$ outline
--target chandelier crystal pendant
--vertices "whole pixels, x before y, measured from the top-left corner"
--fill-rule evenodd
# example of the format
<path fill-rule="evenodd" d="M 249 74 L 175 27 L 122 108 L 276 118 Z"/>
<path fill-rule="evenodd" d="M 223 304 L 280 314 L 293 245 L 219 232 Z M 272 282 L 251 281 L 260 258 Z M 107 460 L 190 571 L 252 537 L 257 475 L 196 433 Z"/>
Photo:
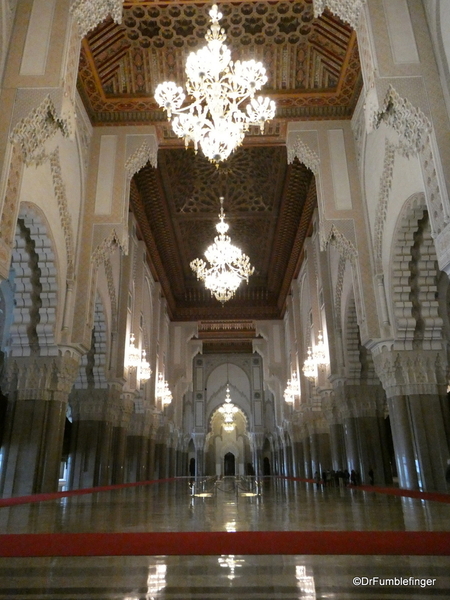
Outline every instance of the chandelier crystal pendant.
<path fill-rule="evenodd" d="M 266 120 L 274 119 L 276 108 L 275 103 L 267 97 L 255 96 L 255 91 L 260 90 L 267 81 L 265 66 L 254 60 L 232 62 L 231 51 L 224 43 L 226 36 L 224 29 L 218 23 L 223 16 L 215 3 L 209 13 L 211 24 L 205 38 L 208 44 L 196 52 L 189 53 L 186 63 L 186 92 L 194 101 L 189 105 L 182 108 L 185 98 L 184 90 L 173 82 L 164 82 L 158 85 L 155 91 L 155 99 L 159 106 L 165 109 L 175 134 L 184 139 L 186 148 L 192 140 L 196 152 L 200 146 L 205 156 L 216 165 L 227 158 L 242 142 L 250 126 L 259 126 L 262 134 Z M 244 112 L 241 104 L 248 101 Z"/>
<path fill-rule="evenodd" d="M 225 400 L 223 404 L 218 408 L 219 412 L 223 415 L 224 421 L 224 427 L 223 425 L 225 431 L 233 431 L 234 427 L 235 427 L 234 418 L 235 413 L 238 412 L 239 409 L 232 403 L 230 394 L 229 385 L 227 384 Z"/>
<path fill-rule="evenodd" d="M 238 247 L 231 244 L 231 239 L 226 233 L 230 226 L 224 221 L 225 215 L 223 208 L 223 197 L 220 198 L 221 207 L 219 215 L 220 221 L 216 226 L 219 235 L 214 238 L 214 242 L 207 249 L 204 254 L 210 266 L 203 259 L 197 258 L 190 263 L 191 268 L 196 274 L 198 279 L 204 282 L 206 288 L 211 291 L 212 295 L 223 304 L 233 297 L 242 280 L 248 281 L 249 276 L 253 274 L 254 268 L 250 263 L 250 259 Z"/>

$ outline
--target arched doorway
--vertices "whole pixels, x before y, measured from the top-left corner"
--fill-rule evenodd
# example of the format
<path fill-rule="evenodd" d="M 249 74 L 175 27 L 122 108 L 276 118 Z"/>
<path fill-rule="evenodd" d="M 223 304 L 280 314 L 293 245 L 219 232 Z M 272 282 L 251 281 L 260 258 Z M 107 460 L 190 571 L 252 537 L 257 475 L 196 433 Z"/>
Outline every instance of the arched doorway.
<path fill-rule="evenodd" d="M 235 457 L 233 453 L 229 452 L 225 454 L 224 459 L 224 476 L 235 476 Z"/>
<path fill-rule="evenodd" d="M 269 457 L 265 456 L 263 460 L 263 475 L 266 476 L 270 476 L 271 474 L 271 468 L 270 461 Z"/>

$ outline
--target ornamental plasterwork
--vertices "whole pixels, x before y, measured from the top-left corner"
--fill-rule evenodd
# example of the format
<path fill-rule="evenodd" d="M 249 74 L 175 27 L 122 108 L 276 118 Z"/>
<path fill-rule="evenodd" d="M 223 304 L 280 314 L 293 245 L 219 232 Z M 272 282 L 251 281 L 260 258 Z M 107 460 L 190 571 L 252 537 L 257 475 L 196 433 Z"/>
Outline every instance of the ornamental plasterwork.
<path fill-rule="evenodd" d="M 18 198 L 20 190 L 20 184 L 23 168 L 19 147 L 13 146 L 11 152 L 11 157 L 4 201 L 0 224 L 0 237 L 1 257 L 2 261 L 7 262 L 9 271 L 9 257 L 13 244 L 16 225 L 16 218 L 18 206 Z"/>
<path fill-rule="evenodd" d="M 382 352 L 374 356 L 374 363 L 376 372 L 382 384 L 388 398 L 403 395 L 432 394 L 445 394 L 447 380 L 445 375 L 446 369 L 446 360 L 443 351 L 433 351 L 411 350 L 409 351 L 400 351 Z"/>
<path fill-rule="evenodd" d="M 56 111 L 55 107 L 49 95 L 48 95 L 37 108 L 33 110 L 15 126 L 10 136 L 10 142 L 16 145 L 21 149 L 23 161 L 27 165 L 34 163 L 38 165 L 43 163 L 46 158 L 46 154 L 44 150 L 44 143 L 59 130 L 60 130 L 65 137 L 69 137 L 70 133 L 68 124 L 66 120 L 58 117 Z"/>
<path fill-rule="evenodd" d="M 382 121 L 394 129 L 399 137 L 399 144 L 396 150 L 407 158 L 418 154 L 424 174 L 424 180 L 433 233 L 439 234 L 450 220 L 450 215 L 445 210 L 438 178 L 436 162 L 434 157 L 432 141 L 433 137 L 432 124 L 423 112 L 414 106 L 406 99 L 401 97 L 392 86 L 390 86 L 381 110 L 375 116 L 373 126 L 377 128 Z"/>
<path fill-rule="evenodd" d="M 80 361 L 75 356 L 58 356 L 52 358 L 49 363 L 49 357 L 17 358 L 8 360 L 6 378 L 6 393 L 9 393 L 10 400 L 26 400 L 33 398 L 41 400 L 66 402 L 70 391 L 77 376 Z"/>
<path fill-rule="evenodd" d="M 390 86 L 380 111 L 377 112 L 374 117 L 374 127 L 378 128 L 381 122 L 385 123 L 396 131 L 399 136 L 400 143 L 399 150 L 403 155 L 407 157 L 421 153 L 429 142 L 429 137 L 432 130 L 432 126 L 429 120 L 421 110 L 415 107 L 406 99 L 401 97 L 392 86 Z"/>
<path fill-rule="evenodd" d="M 366 0 L 313 0 L 314 8 L 314 15 L 316 19 L 323 13 L 326 8 L 346 22 L 354 29 L 358 28 L 360 21 L 361 12 Z"/>
<path fill-rule="evenodd" d="M 107 282 L 108 292 L 110 301 L 111 309 L 111 331 L 113 332 L 117 331 L 117 304 L 116 293 L 113 276 L 112 267 L 111 261 L 109 256 L 104 259 L 104 265 Z"/>
<path fill-rule="evenodd" d="M 309 169 L 313 172 L 316 177 L 319 174 L 320 160 L 316 153 L 312 150 L 298 137 L 292 145 L 289 144 L 287 148 L 287 160 L 288 164 L 292 164 L 295 158 L 296 158 Z"/>
<path fill-rule="evenodd" d="M 62 178 L 60 161 L 59 156 L 59 149 L 57 148 L 49 156 L 54 190 L 57 201 L 61 225 L 64 235 L 66 248 L 67 262 L 67 279 L 73 280 L 74 276 L 74 248 L 71 213 L 69 212 L 65 185 Z"/>
<path fill-rule="evenodd" d="M 326 246 L 331 243 L 337 248 L 338 252 L 348 260 L 353 265 L 355 265 L 358 253 L 356 249 L 352 243 L 337 229 L 333 223 L 332 225 L 326 241 Z"/>
<path fill-rule="evenodd" d="M 153 168 L 157 168 L 157 153 L 158 149 L 156 144 L 151 144 L 146 140 L 132 155 L 125 163 L 125 167 L 128 179 L 132 179 L 133 175 L 143 168 L 149 162 Z"/>
<path fill-rule="evenodd" d="M 392 185 L 394 165 L 396 149 L 395 145 L 390 142 L 386 138 L 385 143 L 385 151 L 383 171 L 380 180 L 380 187 L 378 197 L 378 202 L 376 211 L 375 226 L 375 250 L 376 272 L 381 273 L 383 269 L 382 264 L 383 238 L 383 232 L 386 219 L 389 196 Z"/>
<path fill-rule="evenodd" d="M 346 257 L 341 254 L 339 260 L 338 267 L 338 271 L 335 292 L 334 298 L 335 312 L 337 327 L 341 330 L 341 310 L 342 296 L 344 277 L 347 260 Z"/>
<path fill-rule="evenodd" d="M 99 23 L 103 21 L 110 15 L 114 22 L 118 24 L 122 23 L 122 10 L 123 0 L 74 0 L 70 9 L 71 13 L 77 24 L 80 38 L 85 37 L 87 33 L 96 27 Z"/>
<path fill-rule="evenodd" d="M 115 229 L 112 229 L 109 235 L 97 246 L 92 254 L 91 261 L 97 269 L 101 262 L 104 262 L 107 257 L 111 254 L 119 247 L 121 247 L 121 242 L 120 244 L 119 238 Z"/>

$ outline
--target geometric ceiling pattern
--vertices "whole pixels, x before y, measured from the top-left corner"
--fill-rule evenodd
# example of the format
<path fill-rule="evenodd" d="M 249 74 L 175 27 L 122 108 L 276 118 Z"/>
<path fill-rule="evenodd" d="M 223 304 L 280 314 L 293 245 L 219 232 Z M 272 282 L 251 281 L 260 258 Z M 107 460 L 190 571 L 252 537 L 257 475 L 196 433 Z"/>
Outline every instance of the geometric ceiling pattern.
<path fill-rule="evenodd" d="M 261 60 L 267 69 L 268 81 L 264 89 L 277 102 L 277 119 L 316 118 L 351 118 L 361 87 L 360 65 L 355 32 L 350 27 L 328 12 L 314 20 L 312 0 L 285 0 L 278 2 L 250 2 L 220 3 L 220 9 L 224 16 L 220 23 L 227 33 L 226 44 L 230 47 L 233 58 Z M 183 87 L 185 79 L 184 67 L 188 53 L 204 45 L 204 36 L 208 28 L 211 3 L 200 2 L 161 3 L 135 0 L 124 3 L 123 20 L 121 26 L 108 19 L 83 40 L 79 76 L 79 89 L 92 122 L 96 124 L 129 123 L 159 123 L 166 120 L 164 112 L 159 108 L 153 98 L 156 85 L 168 79 Z"/>
<path fill-rule="evenodd" d="M 199 153 L 183 149 L 161 149 L 158 154 L 158 168 L 146 167 L 136 174 L 133 180 L 131 199 L 132 208 L 137 217 L 141 235 L 149 247 L 157 278 L 163 286 L 172 318 L 176 320 L 229 319 L 268 319 L 281 318 L 290 284 L 298 269 L 303 245 L 316 203 L 315 182 L 312 172 L 298 162 L 287 166 L 286 147 L 242 147 L 237 149 L 225 163 L 217 168 Z M 216 234 L 215 225 L 218 221 L 220 195 L 224 196 L 224 208 L 232 242 L 240 247 L 250 258 L 255 270 L 248 283 L 241 285 L 235 297 L 222 307 L 196 278 L 189 265 L 194 258 L 201 257 Z"/>
<path fill-rule="evenodd" d="M 199 335 L 204 341 L 204 351 L 233 351 L 251 348 L 250 340 L 255 336 L 254 320 L 282 318 L 292 280 L 299 272 L 305 239 L 311 230 L 311 218 L 317 203 L 314 176 L 303 164 L 287 164 L 286 140 L 287 122 L 299 120 L 348 119 L 352 117 L 362 86 L 362 79 L 356 35 L 350 26 L 328 11 L 315 20 L 312 0 L 291 0 L 218 2 L 223 16 L 219 24 L 225 29 L 232 59 L 262 61 L 269 79 L 261 92 L 276 101 L 276 115 L 261 134 L 258 128 L 250 128 L 241 147 L 217 168 L 198 153 L 184 149 L 184 142 L 175 136 L 164 112 L 153 99 L 156 86 L 167 79 L 185 88 L 185 60 L 190 52 L 204 46 L 212 1 L 124 0 L 121 25 L 107 19 L 83 39 L 79 66 L 78 89 L 93 126 L 122 125 L 154 125 L 158 140 L 158 168 L 148 165 L 133 177 L 129 204 L 137 219 L 139 234 L 145 242 L 153 275 L 161 283 L 171 319 L 199 321 Z M 216 234 L 220 196 L 224 196 L 224 207 L 232 241 L 249 257 L 256 272 L 238 290 L 235 297 L 223 306 L 213 298 L 191 271 L 189 262 L 203 254 Z"/>

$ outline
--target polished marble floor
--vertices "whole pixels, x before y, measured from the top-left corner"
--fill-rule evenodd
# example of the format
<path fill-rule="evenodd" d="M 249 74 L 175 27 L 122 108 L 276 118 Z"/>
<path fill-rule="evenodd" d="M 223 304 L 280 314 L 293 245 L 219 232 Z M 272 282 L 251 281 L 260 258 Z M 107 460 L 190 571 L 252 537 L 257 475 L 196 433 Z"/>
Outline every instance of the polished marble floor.
<path fill-rule="evenodd" d="M 321 599 L 352 600 L 450 598 L 450 557 L 438 556 L 227 556 L 142 556 L 94 557 L 0 558 L 0 599 L 105 600 L 317 600 Z M 194 497 L 186 479 L 176 481 L 88 494 L 35 503 L 0 508 L 0 534 L 12 533 L 258 531 L 450 531 L 450 504 L 364 492 L 358 489 L 318 488 L 312 484 L 275 479 L 266 481 L 259 496 L 248 495 L 256 490 L 249 482 L 229 480 L 197 486 Z M 360 586 L 353 583 L 354 577 L 361 577 Z"/>

